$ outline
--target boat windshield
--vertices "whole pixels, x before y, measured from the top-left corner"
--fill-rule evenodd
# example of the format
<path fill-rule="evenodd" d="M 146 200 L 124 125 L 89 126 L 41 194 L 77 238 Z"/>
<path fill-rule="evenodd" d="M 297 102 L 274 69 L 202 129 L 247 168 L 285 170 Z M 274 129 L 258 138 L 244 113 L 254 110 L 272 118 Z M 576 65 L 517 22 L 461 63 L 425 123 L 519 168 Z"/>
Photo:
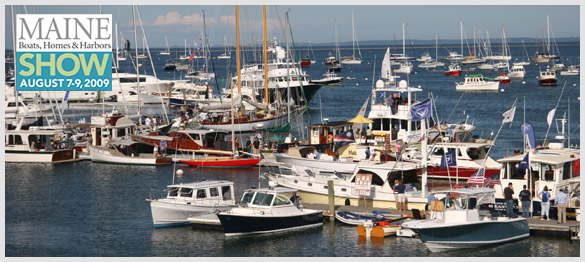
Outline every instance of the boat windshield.
<path fill-rule="evenodd" d="M 246 192 L 242 198 L 242 201 L 240 201 L 244 204 L 250 204 L 254 195 L 254 192 L 247 192 L 247 194 Z"/>
<path fill-rule="evenodd" d="M 273 194 L 269 194 L 258 192 L 257 192 L 254 198 L 253 203 L 254 205 L 269 206 L 270 206 L 274 197 L 274 195 Z"/>

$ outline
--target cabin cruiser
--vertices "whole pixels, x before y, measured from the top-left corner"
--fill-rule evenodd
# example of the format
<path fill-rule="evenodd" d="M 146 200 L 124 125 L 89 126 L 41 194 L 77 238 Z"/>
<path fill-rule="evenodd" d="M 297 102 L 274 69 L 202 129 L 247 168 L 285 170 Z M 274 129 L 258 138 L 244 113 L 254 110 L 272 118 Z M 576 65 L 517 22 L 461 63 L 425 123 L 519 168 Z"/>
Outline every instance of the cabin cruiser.
<path fill-rule="evenodd" d="M 486 176 L 501 172 L 500 171 L 500 165 L 493 159 L 487 155 L 487 153 L 492 145 L 487 143 L 457 142 L 451 143 L 435 143 L 430 151 L 429 160 L 430 166 L 428 169 L 428 177 L 435 178 L 441 178 L 445 179 L 449 178 L 466 180 L 481 169 L 484 168 Z M 441 169 L 441 160 L 446 153 L 453 150 L 456 150 L 456 154 L 457 158 L 456 162 L 456 166 L 450 166 L 445 169 Z"/>
<path fill-rule="evenodd" d="M 328 72 L 324 74 L 323 73 L 323 78 L 318 80 L 311 80 L 311 83 L 314 83 L 322 85 L 342 85 L 343 83 L 344 78 L 339 76 L 333 72 Z"/>
<path fill-rule="evenodd" d="M 510 79 L 511 78 L 518 79 L 523 79 L 525 75 L 525 70 L 523 66 L 521 65 L 513 65 L 510 70 L 508 75 Z"/>
<path fill-rule="evenodd" d="M 305 209 L 300 205 L 296 205 L 283 193 L 296 194 L 296 190 L 281 188 L 274 189 L 250 189 L 245 191 L 240 202 L 240 206 L 231 209 L 227 211 L 219 212 L 217 216 L 221 222 L 222 228 L 226 236 L 232 236 L 250 234 L 270 233 L 300 229 L 305 229 L 322 226 L 323 224 L 323 212 L 319 210 Z"/>
<path fill-rule="evenodd" d="M 35 126 L 25 130 L 18 128 L 14 130 L 5 130 L 5 162 L 26 163 L 57 163 L 70 162 L 79 160 L 79 156 L 74 146 L 74 142 L 69 131 L 62 127 L 43 127 Z"/>
<path fill-rule="evenodd" d="M 152 194 L 149 200 L 153 222 L 156 228 L 168 226 L 188 224 L 191 223 L 211 225 L 220 225 L 220 221 L 215 214 L 220 211 L 225 211 L 237 206 L 235 203 L 233 182 L 229 181 L 200 181 L 202 182 L 183 183 L 168 185 L 166 191 L 166 198 L 154 198 Z"/>
<path fill-rule="evenodd" d="M 552 70 L 548 70 L 544 71 L 540 71 L 539 74 L 539 84 L 542 86 L 555 86 L 557 81 L 556 74 L 556 72 Z"/>
<path fill-rule="evenodd" d="M 456 83 L 456 90 L 461 91 L 498 91 L 500 82 L 492 81 L 480 74 L 473 75 L 465 76 L 465 81 L 462 83 Z"/>
<path fill-rule="evenodd" d="M 290 168 L 291 165 L 298 165 L 313 168 L 318 168 L 345 173 L 351 173 L 359 163 L 354 161 L 352 157 L 344 157 L 336 159 L 332 156 L 318 152 L 314 146 L 301 146 L 299 147 L 290 147 L 286 153 L 275 153 L 274 155 L 278 164 Z M 312 154 L 315 158 L 308 158 L 308 154 Z"/>
<path fill-rule="evenodd" d="M 422 194 L 422 189 L 418 174 L 421 167 L 419 163 L 413 162 L 399 162 L 391 161 L 381 164 L 362 160 L 352 173 L 348 175 L 330 170 L 300 166 L 293 166 L 290 171 L 281 168 L 278 172 L 267 174 L 270 180 L 269 185 L 286 187 L 295 189 L 302 193 L 304 201 L 324 204 L 328 204 L 328 181 L 332 180 L 334 184 L 335 203 L 342 203 L 349 200 L 350 205 L 357 206 L 363 197 L 356 186 L 356 177 L 362 174 L 366 174 L 370 175 L 371 187 L 369 188 L 370 194 L 365 197 L 367 202 L 368 207 L 381 208 L 388 207 L 388 203 L 396 201 L 393 188 L 396 179 L 402 179 L 403 183 L 407 185 L 406 195 L 410 208 L 424 209 L 427 199 Z"/>
<path fill-rule="evenodd" d="M 528 238 L 530 234 L 527 219 L 522 217 L 514 218 L 497 216 L 490 213 L 489 206 L 495 204 L 494 189 L 488 188 L 467 188 L 434 192 L 436 196 L 445 195 L 446 202 L 452 206 L 445 208 L 442 201 L 434 201 L 436 206 L 431 205 L 431 219 L 419 220 L 413 220 L 402 223 L 402 227 L 416 232 L 422 241 L 432 252 L 436 252 L 466 248 L 473 248 L 485 245 L 498 244 Z"/>

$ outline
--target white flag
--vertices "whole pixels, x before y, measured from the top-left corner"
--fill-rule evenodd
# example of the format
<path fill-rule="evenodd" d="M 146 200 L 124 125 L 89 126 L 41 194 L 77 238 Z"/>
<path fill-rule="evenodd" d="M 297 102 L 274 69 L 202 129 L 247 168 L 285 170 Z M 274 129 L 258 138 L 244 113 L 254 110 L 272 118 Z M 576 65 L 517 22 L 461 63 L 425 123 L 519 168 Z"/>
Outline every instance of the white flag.
<path fill-rule="evenodd" d="M 514 105 L 513 107 L 502 114 L 502 116 L 505 118 L 502 120 L 502 124 L 506 123 L 510 123 L 513 122 L 515 111 L 516 107 Z"/>
<path fill-rule="evenodd" d="M 550 110 L 547 117 L 547 121 L 549 128 L 551 124 L 555 114 L 556 110 L 556 108 L 551 110 Z"/>
<path fill-rule="evenodd" d="M 371 96 L 371 94 L 366 100 L 360 109 L 360 112 L 359 110 L 358 115 L 364 116 L 366 111 L 369 100 Z M 353 129 L 355 133 L 359 128 L 360 130 L 363 124 L 361 123 L 354 123 L 352 127 L 352 129 Z"/>

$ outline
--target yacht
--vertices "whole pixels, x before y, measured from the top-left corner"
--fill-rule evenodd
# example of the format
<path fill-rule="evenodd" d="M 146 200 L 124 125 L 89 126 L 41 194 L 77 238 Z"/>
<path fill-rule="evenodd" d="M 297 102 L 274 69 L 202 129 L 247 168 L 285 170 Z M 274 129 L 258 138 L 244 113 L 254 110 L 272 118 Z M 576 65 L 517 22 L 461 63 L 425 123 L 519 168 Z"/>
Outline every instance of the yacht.
<path fill-rule="evenodd" d="M 495 81 L 491 81 L 485 77 L 481 74 L 477 74 L 473 75 L 465 76 L 465 81 L 462 83 L 456 83 L 456 90 L 461 91 L 498 91 L 500 83 Z"/>
<path fill-rule="evenodd" d="M 510 78 L 519 79 L 523 79 L 525 75 L 525 71 L 524 66 L 520 65 L 513 65 L 510 70 L 508 75 Z"/>

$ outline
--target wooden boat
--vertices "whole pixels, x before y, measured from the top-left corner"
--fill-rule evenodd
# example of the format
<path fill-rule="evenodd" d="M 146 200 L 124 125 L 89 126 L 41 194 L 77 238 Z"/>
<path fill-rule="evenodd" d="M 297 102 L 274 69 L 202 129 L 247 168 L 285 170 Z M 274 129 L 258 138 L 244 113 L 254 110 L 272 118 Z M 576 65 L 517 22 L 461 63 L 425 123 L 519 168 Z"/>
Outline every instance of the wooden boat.
<path fill-rule="evenodd" d="M 173 160 L 169 157 L 159 156 L 158 154 L 150 153 L 140 153 L 140 151 L 144 152 L 142 145 L 131 140 L 114 140 L 103 146 L 89 146 L 90 155 L 92 162 L 97 162 L 117 164 L 151 165 L 159 165 L 170 164 Z"/>
<path fill-rule="evenodd" d="M 244 159 L 226 158 L 203 158 L 201 159 L 180 160 L 179 162 L 193 166 L 209 168 L 243 168 L 252 167 L 258 164 L 262 159 L 259 158 L 255 159 L 250 159 L 242 158 Z"/>

